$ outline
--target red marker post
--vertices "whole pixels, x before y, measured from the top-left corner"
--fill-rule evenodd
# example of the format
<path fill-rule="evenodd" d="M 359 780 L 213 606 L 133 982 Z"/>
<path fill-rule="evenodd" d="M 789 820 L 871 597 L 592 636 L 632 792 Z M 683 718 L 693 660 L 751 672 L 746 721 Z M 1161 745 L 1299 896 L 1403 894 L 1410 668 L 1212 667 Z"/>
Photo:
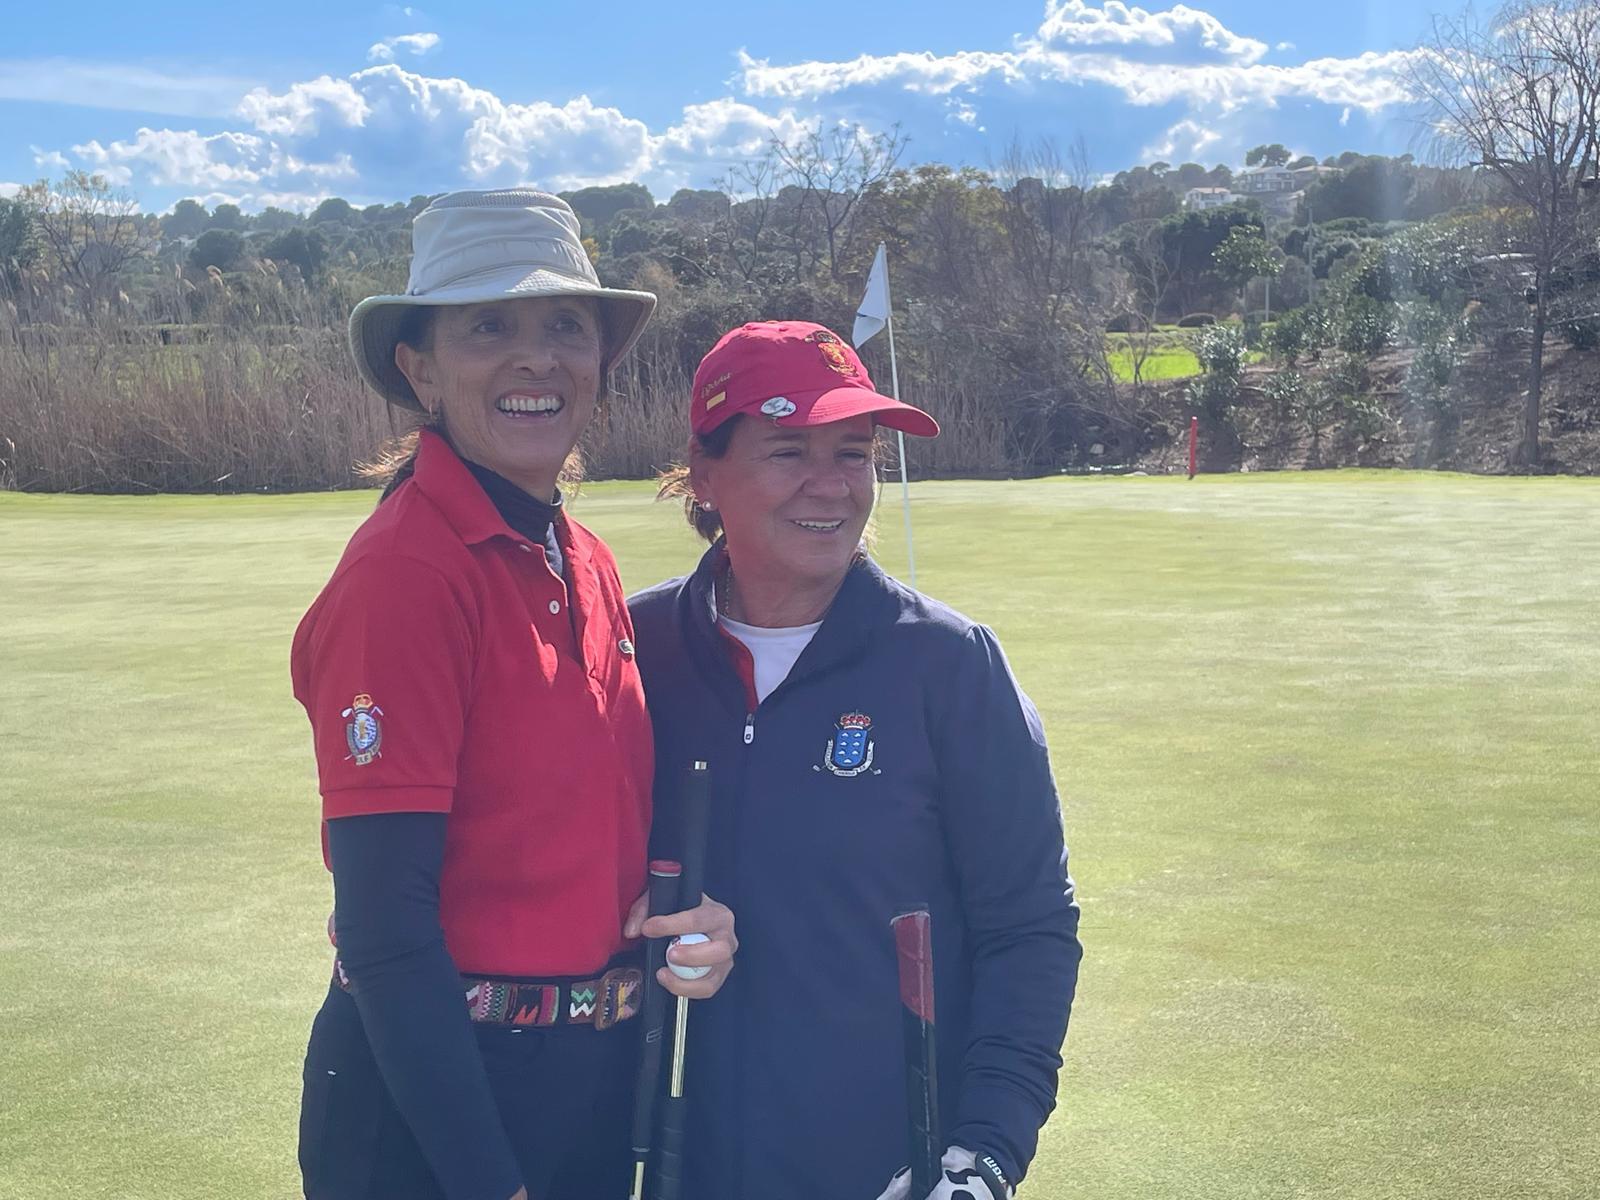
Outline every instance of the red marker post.
<path fill-rule="evenodd" d="M 1197 472 L 1198 428 L 1198 416 L 1191 416 L 1189 431 L 1188 462 L 1188 478 L 1193 479 Z"/>

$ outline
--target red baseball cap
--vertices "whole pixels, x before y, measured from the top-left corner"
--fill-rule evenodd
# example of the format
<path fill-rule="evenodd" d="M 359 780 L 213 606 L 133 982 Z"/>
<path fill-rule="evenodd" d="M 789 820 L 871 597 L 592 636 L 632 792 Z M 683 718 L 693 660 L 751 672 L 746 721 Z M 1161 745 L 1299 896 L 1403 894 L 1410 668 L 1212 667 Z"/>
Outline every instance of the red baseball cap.
<path fill-rule="evenodd" d="M 693 433 L 704 435 L 742 412 L 766 416 L 783 426 L 816 426 L 863 415 L 873 415 L 877 424 L 917 436 L 932 437 L 939 433 L 938 423 L 925 411 L 878 393 L 853 347 L 824 326 L 807 322 L 750 322 L 726 333 L 700 362 L 695 375 L 690 415 Z"/>

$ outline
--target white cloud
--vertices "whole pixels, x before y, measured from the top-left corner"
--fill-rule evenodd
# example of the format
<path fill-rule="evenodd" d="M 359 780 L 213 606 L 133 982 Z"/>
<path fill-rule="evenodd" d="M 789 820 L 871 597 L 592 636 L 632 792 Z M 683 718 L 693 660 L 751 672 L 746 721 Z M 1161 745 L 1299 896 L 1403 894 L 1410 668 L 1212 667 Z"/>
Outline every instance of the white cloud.
<path fill-rule="evenodd" d="M 1186 119 L 1169 128 L 1162 137 L 1141 151 L 1141 159 L 1173 162 L 1186 161 L 1199 161 L 1208 148 L 1220 141 L 1222 135 L 1214 129 L 1208 128 L 1191 119 Z"/>
<path fill-rule="evenodd" d="M 1342 127 L 1348 126 L 1352 113 L 1351 108 L 1347 106 L 1342 110 L 1338 123 Z"/>
<path fill-rule="evenodd" d="M 708 184 L 733 163 L 760 152 L 774 135 L 790 140 L 815 124 L 784 106 L 772 113 L 730 96 L 685 107 L 676 121 L 659 128 L 581 94 L 565 102 L 512 103 L 460 79 L 430 77 L 390 63 L 359 70 L 342 79 L 326 75 L 277 90 L 254 88 L 236 107 L 249 128 L 204 136 L 192 130 L 140 128 L 133 137 L 105 142 L 96 139 L 71 147 L 72 158 L 51 150 L 61 169 L 74 165 L 117 174 L 151 186 L 192 188 L 245 206 L 309 207 L 340 186 L 352 200 L 387 200 L 463 186 L 495 186 L 530 182 L 557 189 L 638 179 L 665 195 L 678 186 Z"/>
<path fill-rule="evenodd" d="M 944 97 L 960 88 L 970 93 L 995 87 L 1023 90 L 1043 83 L 1067 85 L 1100 84 L 1114 89 L 1136 107 L 1176 103 L 1227 114 L 1248 106 L 1271 107 L 1285 99 L 1301 99 L 1374 111 L 1407 100 L 1400 78 L 1411 51 L 1370 52 L 1351 58 L 1316 58 L 1297 65 L 1262 64 L 1267 45 L 1232 32 L 1208 13 L 1181 5 L 1159 13 L 1111 1 L 1095 6 L 1080 0 L 1048 0 L 1044 20 L 1033 35 L 1018 38 L 1010 51 L 964 50 L 942 56 L 924 52 L 858 56 L 849 60 L 777 64 L 739 52 L 737 79 L 747 96 L 814 100 L 854 89 L 885 88 Z"/>
<path fill-rule="evenodd" d="M 800 118 L 788 110 L 773 115 L 730 97 L 686 107 L 679 122 L 666 130 L 653 144 L 655 157 L 678 161 L 743 159 L 757 154 L 776 137 L 788 143 L 815 126 L 815 121 Z"/>
<path fill-rule="evenodd" d="M 0 182 L 0 198 L 10 198 L 15 196 L 21 189 L 22 185 L 17 183 L 7 182 Z"/>
<path fill-rule="evenodd" d="M 277 136 L 298 136 L 314 133 L 320 128 L 324 118 L 331 118 L 334 124 L 345 126 L 360 126 L 368 114 L 367 105 L 350 81 L 323 75 L 314 80 L 294 84 L 283 93 L 275 95 L 265 88 L 252 89 L 238 104 L 236 111 L 262 133 Z"/>
<path fill-rule="evenodd" d="M 71 147 L 74 155 L 100 173 L 120 172 L 123 184 L 132 181 L 131 165 L 136 163 L 154 186 L 215 186 L 223 183 L 257 183 L 272 163 L 272 147 L 264 139 L 245 133 L 226 133 L 205 137 L 194 131 L 140 129 L 132 141 L 113 141 L 106 147 L 96 140 Z"/>
<path fill-rule="evenodd" d="M 59 150 L 46 151 L 37 146 L 29 146 L 35 166 L 48 173 L 63 172 L 72 169 L 72 164 Z"/>
<path fill-rule="evenodd" d="M 369 62 L 393 62 L 397 51 L 404 51 L 414 56 L 422 56 L 439 45 L 440 37 L 437 33 L 425 32 L 395 36 L 384 39 L 370 47 L 368 53 Z"/>
<path fill-rule="evenodd" d="M 906 52 L 883 56 L 863 55 L 845 62 L 816 61 L 777 67 L 768 60 L 753 58 L 740 49 L 738 78 L 746 94 L 791 100 L 814 99 L 853 88 L 890 84 L 912 92 L 942 95 L 961 87 L 970 87 L 995 76 L 1008 83 L 1022 83 L 1027 76 L 1021 55 L 1004 52 L 962 51 L 940 57 L 927 52 Z"/>
<path fill-rule="evenodd" d="M 24 60 L 0 60 L 0 100 L 21 100 L 36 103 L 50 103 L 175 116 L 213 117 L 219 112 L 229 111 L 252 85 L 251 80 L 194 70 L 163 71 L 124 62 L 94 62 L 60 58 Z"/>
<path fill-rule="evenodd" d="M 650 137 L 648 126 L 614 108 L 596 106 L 584 95 L 559 106 L 543 102 L 524 105 L 498 105 L 474 120 L 466 135 L 467 170 L 473 177 L 486 181 L 504 178 L 508 172 L 524 179 L 536 179 L 555 189 L 575 186 L 578 182 L 611 183 L 637 178 L 650 165 Z"/>
<path fill-rule="evenodd" d="M 951 96 L 946 101 L 946 120 L 984 133 L 984 127 L 978 123 L 978 114 L 976 108 L 971 104 L 957 97 Z"/>
<path fill-rule="evenodd" d="M 1048 0 L 1044 19 L 1032 42 L 1042 46 L 1097 46 L 1142 47 L 1161 51 L 1170 56 L 1201 55 L 1238 63 L 1256 63 L 1268 49 L 1261 41 L 1235 34 L 1210 14 L 1180 4 L 1167 11 L 1154 13 L 1113 0 L 1095 6 L 1080 0 Z"/>

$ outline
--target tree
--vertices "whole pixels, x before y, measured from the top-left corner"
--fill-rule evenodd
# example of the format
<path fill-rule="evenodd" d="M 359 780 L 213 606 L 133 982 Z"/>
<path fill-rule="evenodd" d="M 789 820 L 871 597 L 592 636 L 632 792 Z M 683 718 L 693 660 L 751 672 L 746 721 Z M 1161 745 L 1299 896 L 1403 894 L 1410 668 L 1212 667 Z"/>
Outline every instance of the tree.
<path fill-rule="evenodd" d="M 714 189 L 698 190 L 684 188 L 676 191 L 666 204 L 668 216 L 695 224 L 712 225 L 726 218 L 730 207 L 728 195 Z"/>
<path fill-rule="evenodd" d="M 330 197 L 319 204 L 309 217 L 311 225 L 325 222 L 352 225 L 356 223 L 356 213 L 352 206 L 342 198 Z"/>
<path fill-rule="evenodd" d="M 213 266 L 220 270 L 226 271 L 239 259 L 244 247 L 243 237 L 238 233 L 227 229 L 210 229 L 200 236 L 191 248 L 188 259 L 190 265 L 199 272 Z"/>
<path fill-rule="evenodd" d="M 213 210 L 210 223 L 210 228 L 220 230 L 242 230 L 247 223 L 241 210 L 237 205 L 230 203 L 221 203 Z"/>
<path fill-rule="evenodd" d="M 1133 382 L 1136 386 L 1141 383 L 1143 370 L 1156 347 L 1156 327 L 1175 271 L 1166 251 L 1165 231 L 1160 221 L 1150 220 L 1124 226 L 1119 247 L 1119 253 L 1130 287 L 1128 306 L 1134 319 L 1128 337 Z"/>
<path fill-rule="evenodd" d="M 596 233 L 624 211 L 635 211 L 647 216 L 655 209 L 655 202 L 649 190 L 641 184 L 627 183 L 617 185 L 588 187 L 560 194 L 578 216 L 586 233 Z"/>
<path fill-rule="evenodd" d="M 327 244 L 321 232 L 315 229 L 309 231 L 299 228 L 293 228 L 274 238 L 261 249 L 262 257 L 292 264 L 298 269 L 303 279 L 308 282 L 314 279 L 320 270 L 327 256 Z"/>
<path fill-rule="evenodd" d="M 178 201 L 172 212 L 160 220 L 162 231 L 165 236 L 171 239 L 196 237 L 210 225 L 211 216 L 203 205 L 190 197 Z"/>
<path fill-rule="evenodd" d="M 1313 214 L 1319 222 L 1355 217 L 1378 222 L 1400 220 L 1406 216 L 1415 169 L 1399 160 L 1376 156 L 1363 156 L 1353 162 L 1340 174 L 1322 177 L 1307 188 L 1301 202 L 1303 211 Z"/>
<path fill-rule="evenodd" d="M 1258 211 L 1239 205 L 1226 205 L 1218 208 L 1174 214 L 1162 222 L 1165 258 L 1170 266 L 1172 291 L 1183 312 L 1193 311 L 1197 301 L 1213 299 L 1220 288 L 1228 285 L 1217 277 L 1213 254 L 1237 227 L 1246 227 L 1259 237 L 1262 233 L 1262 219 Z"/>
<path fill-rule="evenodd" d="M 17 198 L 33 212 L 34 225 L 47 258 L 55 273 L 73 288 L 85 313 L 113 297 L 118 276 L 147 248 L 137 203 L 127 192 L 112 187 L 103 177 L 74 169 L 53 187 L 46 179 L 20 189 Z"/>
<path fill-rule="evenodd" d="M 1245 159 L 1245 166 L 1250 167 L 1264 166 L 1269 167 L 1282 167 L 1291 159 L 1291 152 L 1280 143 L 1258 145 L 1248 152 Z"/>
<path fill-rule="evenodd" d="M 1286 164 L 1289 170 L 1300 170 L 1314 167 L 1318 164 L 1314 156 L 1308 155 L 1303 155 Z"/>
<path fill-rule="evenodd" d="M 1213 252 L 1212 257 L 1220 276 L 1241 290 L 1258 277 L 1270 280 L 1280 272 L 1283 259 L 1281 254 L 1263 235 L 1259 227 L 1235 226 Z M 1270 320 L 1270 289 L 1268 293 L 1267 310 Z"/>
<path fill-rule="evenodd" d="M 1528 254 L 1532 270 L 1529 303 L 1532 313 L 1532 342 L 1520 440 L 1510 456 L 1514 466 L 1535 467 L 1541 460 L 1540 432 L 1544 346 L 1548 329 L 1551 282 L 1560 264 L 1582 244 L 1582 200 L 1600 162 L 1600 4 L 1594 0 L 1514 0 L 1484 24 L 1470 8 L 1458 18 L 1436 17 L 1431 35 L 1409 61 L 1407 82 L 1426 107 L 1440 157 L 1473 163 L 1492 175 L 1519 218 L 1512 249 Z"/>
<path fill-rule="evenodd" d="M 774 136 L 769 148 L 778 165 L 780 182 L 796 189 L 796 204 L 788 214 L 787 229 L 792 244 L 805 239 L 808 228 L 818 231 L 826 248 L 826 264 L 831 278 L 837 283 L 854 242 L 852 217 L 865 195 L 884 184 L 892 174 L 908 140 L 896 126 L 886 132 L 869 134 L 857 127 L 836 126 L 829 131 L 807 130 L 788 143 Z"/>
<path fill-rule="evenodd" d="M 39 249 L 35 235 L 32 213 L 26 205 L 18 201 L 0 198 L 0 287 L 13 291 L 20 281 L 22 271 L 31 265 L 38 258 Z"/>
<path fill-rule="evenodd" d="M 298 227 L 303 224 L 303 218 L 299 214 L 273 206 L 267 206 L 255 217 L 255 225 L 258 230 L 264 232 L 281 232 Z"/>

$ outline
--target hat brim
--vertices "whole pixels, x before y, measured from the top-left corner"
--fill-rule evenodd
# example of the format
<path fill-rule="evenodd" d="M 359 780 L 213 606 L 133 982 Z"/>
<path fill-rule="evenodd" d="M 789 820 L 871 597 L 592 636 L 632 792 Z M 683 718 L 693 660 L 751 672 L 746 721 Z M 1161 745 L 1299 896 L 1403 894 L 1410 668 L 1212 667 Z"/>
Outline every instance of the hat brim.
<path fill-rule="evenodd" d="M 454 306 L 537 296 L 593 297 L 606 309 L 606 365 L 613 368 L 634 345 L 655 309 L 656 298 L 652 293 L 600 287 L 553 271 L 515 267 L 473 278 L 454 286 L 418 295 L 388 295 L 369 297 L 356 305 L 349 320 L 349 341 L 356 366 L 363 379 L 385 400 L 400 407 L 424 411 L 408 380 L 396 365 L 394 353 L 406 312 L 412 308 Z"/>
<path fill-rule="evenodd" d="M 872 416 L 876 424 L 915 436 L 932 438 L 938 436 L 941 428 L 932 416 L 921 409 L 863 387 L 846 386 L 815 393 L 786 393 L 786 397 L 796 406 L 794 413 L 775 419 L 777 425 L 788 427 L 807 427 L 828 424 L 864 415 Z"/>

